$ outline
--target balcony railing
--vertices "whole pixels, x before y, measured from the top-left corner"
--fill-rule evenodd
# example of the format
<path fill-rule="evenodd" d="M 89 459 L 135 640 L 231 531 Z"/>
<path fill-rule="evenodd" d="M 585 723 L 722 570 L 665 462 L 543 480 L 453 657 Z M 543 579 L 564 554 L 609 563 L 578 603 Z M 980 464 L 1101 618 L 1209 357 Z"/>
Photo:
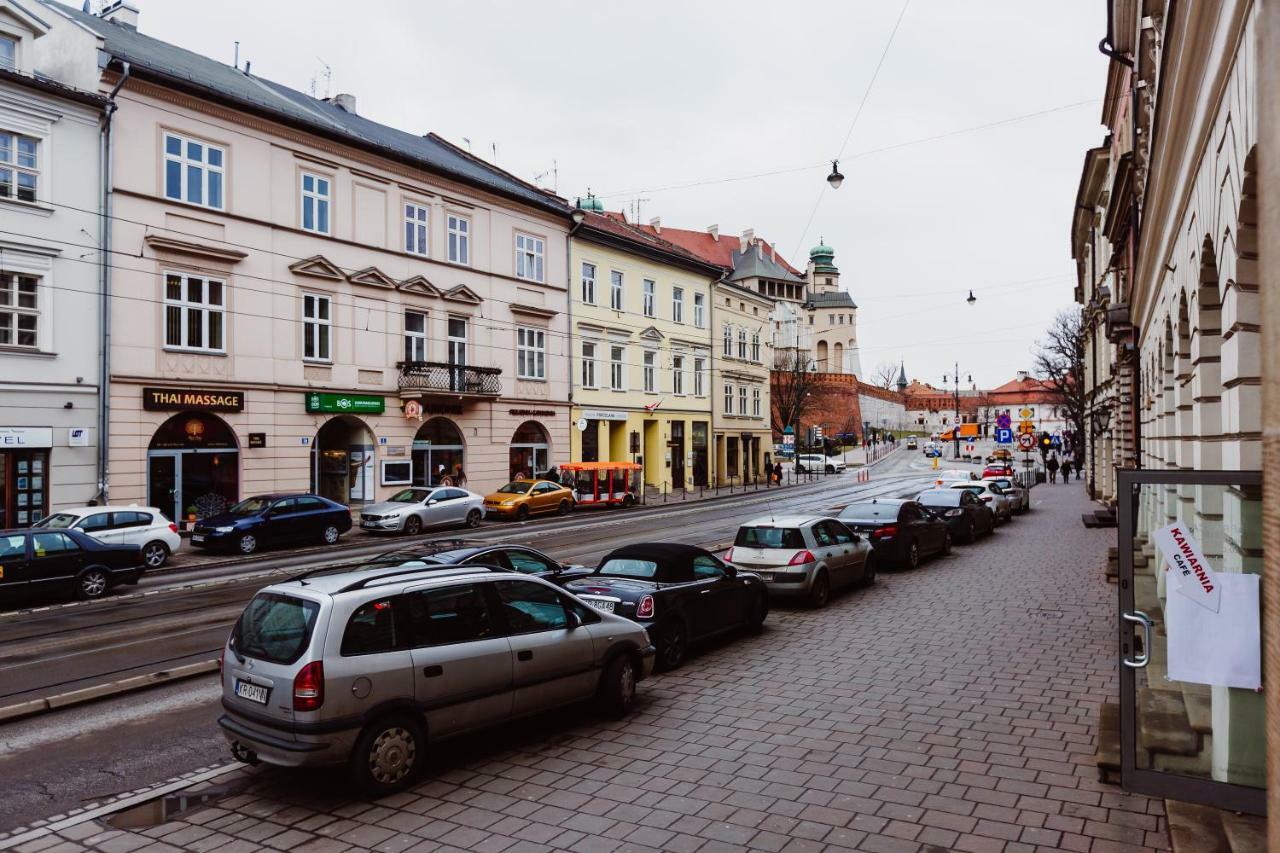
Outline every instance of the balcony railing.
<path fill-rule="evenodd" d="M 455 365 L 446 363 L 419 361 L 397 363 L 400 370 L 399 385 L 400 391 L 480 396 L 497 396 L 501 394 L 501 368 Z"/>

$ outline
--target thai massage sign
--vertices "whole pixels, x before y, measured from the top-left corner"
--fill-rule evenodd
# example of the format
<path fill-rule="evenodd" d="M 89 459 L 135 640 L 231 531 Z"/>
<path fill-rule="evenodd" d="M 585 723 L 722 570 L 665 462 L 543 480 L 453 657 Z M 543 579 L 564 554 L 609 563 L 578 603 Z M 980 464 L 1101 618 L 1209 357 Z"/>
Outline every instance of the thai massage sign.
<path fill-rule="evenodd" d="M 1201 606 L 1215 613 L 1220 611 L 1221 595 L 1220 584 L 1203 553 L 1198 542 L 1183 523 L 1176 522 L 1154 532 L 1153 539 L 1163 556 L 1172 580 L 1178 592 L 1190 598 Z"/>
<path fill-rule="evenodd" d="M 244 392 L 218 389 L 180 389 L 149 387 L 144 387 L 142 393 L 143 409 L 149 411 L 191 410 L 217 412 L 242 412 L 244 407 Z"/>

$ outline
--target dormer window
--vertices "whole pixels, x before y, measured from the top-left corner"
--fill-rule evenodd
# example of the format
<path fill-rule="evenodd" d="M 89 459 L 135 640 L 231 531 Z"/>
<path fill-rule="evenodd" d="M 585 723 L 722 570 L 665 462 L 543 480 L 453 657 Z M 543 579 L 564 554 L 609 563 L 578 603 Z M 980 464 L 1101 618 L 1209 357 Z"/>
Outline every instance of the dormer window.
<path fill-rule="evenodd" d="M 0 198 L 15 198 L 21 201 L 30 202 L 36 201 L 39 181 L 39 140 L 12 133 L 0 131 Z"/>
<path fill-rule="evenodd" d="M 0 68 L 10 71 L 17 71 L 17 40 L 10 36 L 4 35 L 0 35 Z"/>

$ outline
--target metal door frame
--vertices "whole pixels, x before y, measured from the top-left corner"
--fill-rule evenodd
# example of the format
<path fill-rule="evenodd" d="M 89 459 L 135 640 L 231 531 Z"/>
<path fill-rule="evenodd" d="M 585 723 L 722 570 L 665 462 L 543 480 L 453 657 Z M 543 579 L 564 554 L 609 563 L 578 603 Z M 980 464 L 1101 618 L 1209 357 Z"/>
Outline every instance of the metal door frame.
<path fill-rule="evenodd" d="M 147 451 L 147 501 L 151 503 L 152 473 L 152 460 L 158 458 L 172 458 L 174 462 L 174 482 L 171 503 L 167 510 L 175 514 L 169 519 L 178 524 L 186 523 L 185 507 L 179 506 L 182 502 L 182 476 L 183 454 L 189 451 L 182 449 L 174 448 L 172 449 L 152 449 Z M 156 505 L 160 509 L 164 510 L 167 508 Z"/>
<path fill-rule="evenodd" d="M 1186 485 L 1209 486 L 1263 485 L 1262 471 L 1218 471 L 1117 469 L 1119 498 L 1117 522 L 1118 570 L 1118 615 L 1121 728 L 1121 785 L 1127 791 L 1208 805 L 1223 809 L 1259 815 L 1266 815 L 1266 789 L 1136 767 L 1136 668 L 1126 663 L 1134 651 L 1134 625 L 1142 620 L 1135 617 L 1133 548 L 1134 532 L 1141 485 Z M 1149 655 L 1151 649 L 1144 647 L 1144 655 Z"/>

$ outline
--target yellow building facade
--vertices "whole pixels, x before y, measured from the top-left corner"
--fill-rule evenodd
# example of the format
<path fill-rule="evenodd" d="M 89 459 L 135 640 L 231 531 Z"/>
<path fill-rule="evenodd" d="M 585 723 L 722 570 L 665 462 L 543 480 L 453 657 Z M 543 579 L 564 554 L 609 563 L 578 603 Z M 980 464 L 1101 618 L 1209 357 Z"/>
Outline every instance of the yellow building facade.
<path fill-rule="evenodd" d="M 713 484 L 717 475 L 712 437 L 713 406 L 711 288 L 723 271 L 664 240 L 630 226 L 620 217 L 592 208 L 572 233 L 569 259 L 576 278 L 570 294 L 572 420 L 570 452 L 572 462 L 625 461 L 642 464 L 644 485 L 659 492 L 694 491 Z"/>

